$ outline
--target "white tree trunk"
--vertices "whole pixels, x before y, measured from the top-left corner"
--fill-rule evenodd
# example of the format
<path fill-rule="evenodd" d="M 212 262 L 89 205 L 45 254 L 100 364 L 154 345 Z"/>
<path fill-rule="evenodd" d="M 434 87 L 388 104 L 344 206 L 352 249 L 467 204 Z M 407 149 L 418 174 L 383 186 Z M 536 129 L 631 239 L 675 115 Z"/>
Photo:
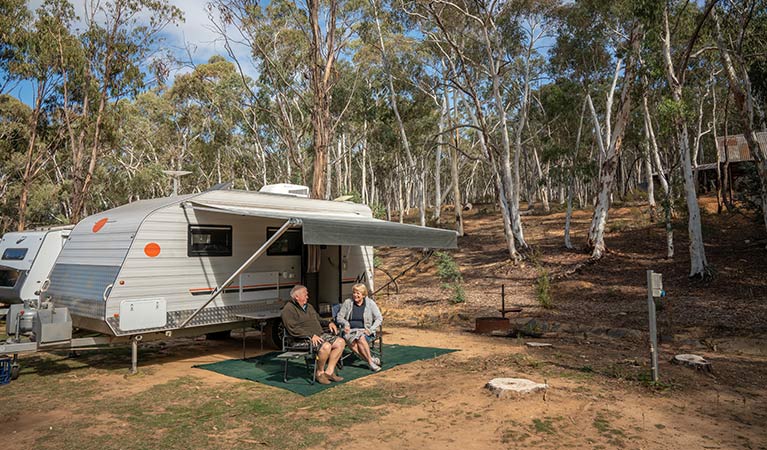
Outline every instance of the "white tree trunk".
<path fill-rule="evenodd" d="M 378 11 L 375 0 L 372 4 L 374 9 L 375 19 L 384 68 L 386 72 L 389 90 L 391 106 L 397 123 L 402 144 L 404 150 L 407 158 L 409 173 L 415 172 L 413 177 L 416 185 L 416 192 L 421 192 L 420 186 L 423 184 L 423 174 L 417 173 L 416 167 L 416 162 L 412 155 L 407 135 L 398 107 L 396 90 L 394 90 L 393 77 L 387 55 L 378 15 Z M 412 183 L 408 183 L 407 189 L 408 193 L 407 197 L 408 207 L 410 206 L 410 196 Z M 423 205 L 425 202 L 421 200 L 420 204 Z M 422 210 L 420 214 L 426 214 Z"/>
<path fill-rule="evenodd" d="M 605 250 L 604 237 L 604 232 L 611 200 L 611 192 L 617 167 L 617 159 L 618 155 L 614 146 L 610 145 L 606 150 L 606 157 L 600 168 L 600 174 L 598 184 L 598 193 L 596 199 L 596 203 L 589 232 L 588 244 L 592 251 L 592 258 L 596 259 L 601 258 Z"/>
<path fill-rule="evenodd" d="M 451 159 L 451 166 L 452 190 L 454 202 L 455 228 L 460 237 L 464 235 L 464 230 L 462 212 L 462 207 L 460 190 L 459 188 L 458 153 L 456 149 L 450 149 Z"/>
<path fill-rule="evenodd" d="M 647 86 L 645 82 L 645 88 L 643 94 L 643 101 L 645 144 L 644 148 L 645 152 L 644 158 L 647 184 L 648 200 L 650 221 L 653 222 L 656 220 L 656 212 L 657 208 L 654 193 L 654 181 L 652 172 L 652 162 L 651 137 L 650 128 L 651 124 L 649 120 L 649 110 L 647 105 L 648 101 L 647 96 Z M 664 175 L 660 174 L 658 175 L 662 177 Z"/>
<path fill-rule="evenodd" d="M 398 194 L 399 216 L 399 222 L 402 223 L 404 222 L 405 210 L 405 202 L 403 196 L 403 187 L 402 176 L 397 177 L 398 181 Z M 402 169 L 398 161 L 397 167 L 400 174 Z"/>
<path fill-rule="evenodd" d="M 691 262 L 690 276 L 707 276 L 707 263 L 703 241 L 701 225 L 701 217 L 695 189 L 695 183 L 693 177 L 692 166 L 690 158 L 688 133 L 686 125 L 680 117 L 677 127 L 681 129 L 678 136 L 681 154 L 682 169 L 684 181 L 685 195 L 688 211 L 688 230 L 690 242 L 689 247 Z"/>
<path fill-rule="evenodd" d="M 375 205 L 379 203 L 378 194 L 378 189 L 377 189 L 375 173 L 373 170 L 373 165 L 372 160 L 368 159 L 370 178 L 370 191 L 369 200 L 370 204 Z"/>
<path fill-rule="evenodd" d="M 641 42 L 641 26 L 637 25 L 632 30 L 629 39 L 631 54 L 624 72 L 624 83 L 621 94 L 621 99 L 615 125 L 611 130 L 611 137 L 606 152 L 606 156 L 600 172 L 598 196 L 589 233 L 588 247 L 592 249 L 592 259 L 600 259 L 605 251 L 604 236 L 604 231 L 609 211 L 612 189 L 617 169 L 618 160 L 622 147 L 622 141 L 631 110 L 631 93 L 633 86 L 635 66 L 635 57 L 639 52 L 639 46 Z M 611 101 L 611 96 L 608 96 L 608 105 Z"/>
<path fill-rule="evenodd" d="M 330 197 L 332 189 L 333 164 L 331 154 L 326 159 L 326 167 L 325 190 L 325 199 L 331 198 Z M 331 144 L 330 149 L 331 153 L 333 147 Z"/>
<path fill-rule="evenodd" d="M 444 91 L 442 99 L 442 106 L 440 118 L 438 125 L 438 142 L 435 149 L 435 174 L 434 178 L 435 188 L 435 202 L 433 214 L 433 217 L 438 223 L 441 215 L 442 196 L 441 183 L 441 166 L 444 142 L 446 138 L 444 134 L 446 129 L 447 118 L 449 106 L 448 105 L 448 94 L 446 90 Z"/>
<path fill-rule="evenodd" d="M 512 177 L 511 160 L 511 147 L 505 106 L 500 88 L 501 76 L 495 60 L 494 50 L 487 28 L 483 27 L 483 34 L 490 72 L 495 108 L 498 115 L 502 140 L 502 163 L 501 170 L 504 196 L 512 223 L 512 229 L 513 235 L 520 247 L 525 248 L 527 247 L 522 228 L 521 219 L 519 212 L 519 168 L 518 163 L 521 152 L 521 134 L 525 127 L 529 94 L 529 77 L 525 75 L 523 90 L 523 96 L 520 106 L 520 114 L 515 137 L 515 157 L 514 173 Z M 529 74 L 529 66 L 530 60 L 528 56 L 526 67 L 526 74 Z"/>
<path fill-rule="evenodd" d="M 550 212 L 550 208 L 547 189 L 544 183 L 548 183 L 547 177 L 542 168 L 537 151 L 535 147 L 532 147 L 533 155 L 538 177 L 536 184 L 538 184 L 539 195 L 541 200 L 544 212 L 548 213 Z"/>
<path fill-rule="evenodd" d="M 366 204 L 370 204 L 367 188 L 367 143 L 368 145 L 367 136 L 367 119 L 363 123 L 363 139 L 361 153 L 361 157 L 362 161 L 361 165 L 362 173 L 362 182 L 361 189 L 362 203 L 368 205 Z"/>
<path fill-rule="evenodd" d="M 643 159 L 645 170 L 645 177 L 647 184 L 647 192 L 650 222 L 655 222 L 656 218 L 656 211 L 657 207 L 654 192 L 654 183 L 650 157 L 649 143 L 645 143 L 645 154 L 643 155 Z"/>
<path fill-rule="evenodd" d="M 690 243 L 689 247 L 691 263 L 690 276 L 708 276 L 708 271 L 702 234 L 700 213 L 690 157 L 689 140 L 687 125 L 684 117 L 680 114 L 674 114 L 673 121 L 675 126 L 680 155 L 686 202 L 688 210 L 688 231 Z M 666 74 L 674 102 L 681 104 L 682 100 L 682 85 L 675 73 L 670 50 L 671 42 L 667 9 L 664 9 L 664 33 L 662 43 Z"/>
<path fill-rule="evenodd" d="M 419 209 L 419 221 L 421 226 L 424 227 L 426 226 L 426 180 L 427 178 L 425 174 L 426 170 L 424 161 L 422 158 L 421 165 L 421 176 L 419 177 L 420 181 L 419 200 L 420 200 Z"/>
<path fill-rule="evenodd" d="M 573 151 L 572 161 L 569 173 L 567 185 L 567 210 L 565 220 L 564 240 L 566 248 L 571 249 L 573 248 L 570 237 L 570 228 L 572 213 L 572 201 L 576 178 L 575 175 L 575 168 L 577 164 L 577 158 L 580 145 L 584 117 L 587 104 L 587 100 L 585 99 L 582 107 L 576 139 L 575 147 Z"/>

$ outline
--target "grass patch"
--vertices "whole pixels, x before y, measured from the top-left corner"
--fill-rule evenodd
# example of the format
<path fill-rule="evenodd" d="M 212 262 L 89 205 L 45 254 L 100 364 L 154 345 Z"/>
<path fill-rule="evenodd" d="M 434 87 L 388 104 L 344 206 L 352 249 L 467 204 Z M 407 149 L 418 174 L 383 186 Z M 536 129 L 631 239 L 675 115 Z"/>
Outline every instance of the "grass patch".
<path fill-rule="evenodd" d="M 607 442 L 611 445 L 622 448 L 624 445 L 623 441 L 626 437 L 625 433 L 621 430 L 612 426 L 605 416 L 601 413 L 598 413 L 593 421 L 593 425 L 599 433 L 601 435 L 608 440 Z"/>
<path fill-rule="evenodd" d="M 553 424 L 551 420 L 547 418 L 543 420 L 537 419 L 533 419 L 533 424 L 534 430 L 538 433 L 555 434 L 555 430 Z"/>
<path fill-rule="evenodd" d="M 36 440 L 31 447 L 43 449 L 70 448 L 102 450 L 119 449 L 131 450 L 154 449 L 282 448 L 287 449 L 314 447 L 329 443 L 329 439 L 339 439 L 338 445 L 344 445 L 333 430 L 343 429 L 354 424 L 376 420 L 385 414 L 388 406 L 416 403 L 411 399 L 396 394 L 404 389 L 395 385 L 366 388 L 343 385 L 307 398 L 278 389 L 251 382 L 228 383 L 220 387 L 203 384 L 193 375 L 158 383 L 136 393 L 132 376 L 123 380 L 112 371 L 111 380 L 107 385 L 94 378 L 110 371 L 89 366 L 82 361 L 69 359 L 54 355 L 41 355 L 24 359 L 26 372 L 3 393 L 3 400 L 19 411 L 40 412 L 55 410 L 66 412 L 66 419 L 50 430 L 47 423 L 36 432 Z M 341 412 L 354 410 L 354 415 Z M 110 386 L 109 391 L 104 391 L 104 385 Z"/>
<path fill-rule="evenodd" d="M 500 438 L 501 442 L 505 444 L 515 442 L 523 442 L 531 436 L 528 433 L 521 431 L 511 429 L 502 431 Z"/>

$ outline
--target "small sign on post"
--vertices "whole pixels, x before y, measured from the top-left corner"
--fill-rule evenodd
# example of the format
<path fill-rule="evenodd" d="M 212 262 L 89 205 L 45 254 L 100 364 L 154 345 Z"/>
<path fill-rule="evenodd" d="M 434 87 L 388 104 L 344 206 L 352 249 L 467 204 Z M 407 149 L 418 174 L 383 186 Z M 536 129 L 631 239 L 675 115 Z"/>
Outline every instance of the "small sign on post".
<path fill-rule="evenodd" d="M 662 280 L 662 274 L 650 271 L 652 274 L 652 293 L 653 297 L 662 297 L 664 294 Z"/>
<path fill-rule="evenodd" d="M 654 298 L 665 297 L 665 292 L 662 283 L 662 274 L 653 272 L 652 270 L 647 270 L 647 295 L 649 320 L 650 342 L 650 346 L 652 369 L 652 377 L 654 382 L 658 382 L 659 378 L 658 369 L 658 353 L 657 332 L 656 311 Z"/>

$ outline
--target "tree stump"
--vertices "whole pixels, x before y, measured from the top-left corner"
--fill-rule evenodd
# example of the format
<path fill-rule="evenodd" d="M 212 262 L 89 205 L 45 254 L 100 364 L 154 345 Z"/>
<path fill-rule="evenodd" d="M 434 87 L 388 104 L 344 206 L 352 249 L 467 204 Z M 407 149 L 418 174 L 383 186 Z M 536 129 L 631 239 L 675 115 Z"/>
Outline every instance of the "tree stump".
<path fill-rule="evenodd" d="M 518 397 L 523 395 L 546 390 L 549 386 L 546 384 L 537 383 L 527 379 L 515 378 L 496 378 L 489 381 L 485 387 L 499 398 L 503 398 Z"/>
<path fill-rule="evenodd" d="M 671 361 L 674 364 L 683 365 L 691 367 L 701 371 L 708 372 L 712 372 L 712 367 L 710 363 L 702 357 L 698 355 L 692 354 L 680 354 L 673 357 Z"/>

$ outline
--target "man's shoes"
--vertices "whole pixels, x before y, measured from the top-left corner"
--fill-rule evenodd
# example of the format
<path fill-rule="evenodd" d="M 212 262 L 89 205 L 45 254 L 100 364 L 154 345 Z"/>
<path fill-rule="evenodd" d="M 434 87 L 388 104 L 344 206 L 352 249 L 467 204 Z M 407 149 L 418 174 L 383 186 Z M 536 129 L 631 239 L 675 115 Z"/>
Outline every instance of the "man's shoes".
<path fill-rule="evenodd" d="M 381 370 L 381 367 L 374 361 L 372 361 L 369 365 L 369 366 L 372 372 L 377 372 Z"/>
<path fill-rule="evenodd" d="M 316 381 L 321 384 L 326 385 L 332 384 L 328 377 L 325 373 L 323 373 L 321 374 L 316 375 Z"/>
<path fill-rule="evenodd" d="M 339 382 L 344 380 L 344 378 L 335 374 L 329 374 L 331 375 L 325 374 L 328 380 L 335 382 Z"/>
<path fill-rule="evenodd" d="M 380 359 L 377 357 L 374 356 L 371 358 L 374 363 L 379 366 L 381 365 Z"/>

